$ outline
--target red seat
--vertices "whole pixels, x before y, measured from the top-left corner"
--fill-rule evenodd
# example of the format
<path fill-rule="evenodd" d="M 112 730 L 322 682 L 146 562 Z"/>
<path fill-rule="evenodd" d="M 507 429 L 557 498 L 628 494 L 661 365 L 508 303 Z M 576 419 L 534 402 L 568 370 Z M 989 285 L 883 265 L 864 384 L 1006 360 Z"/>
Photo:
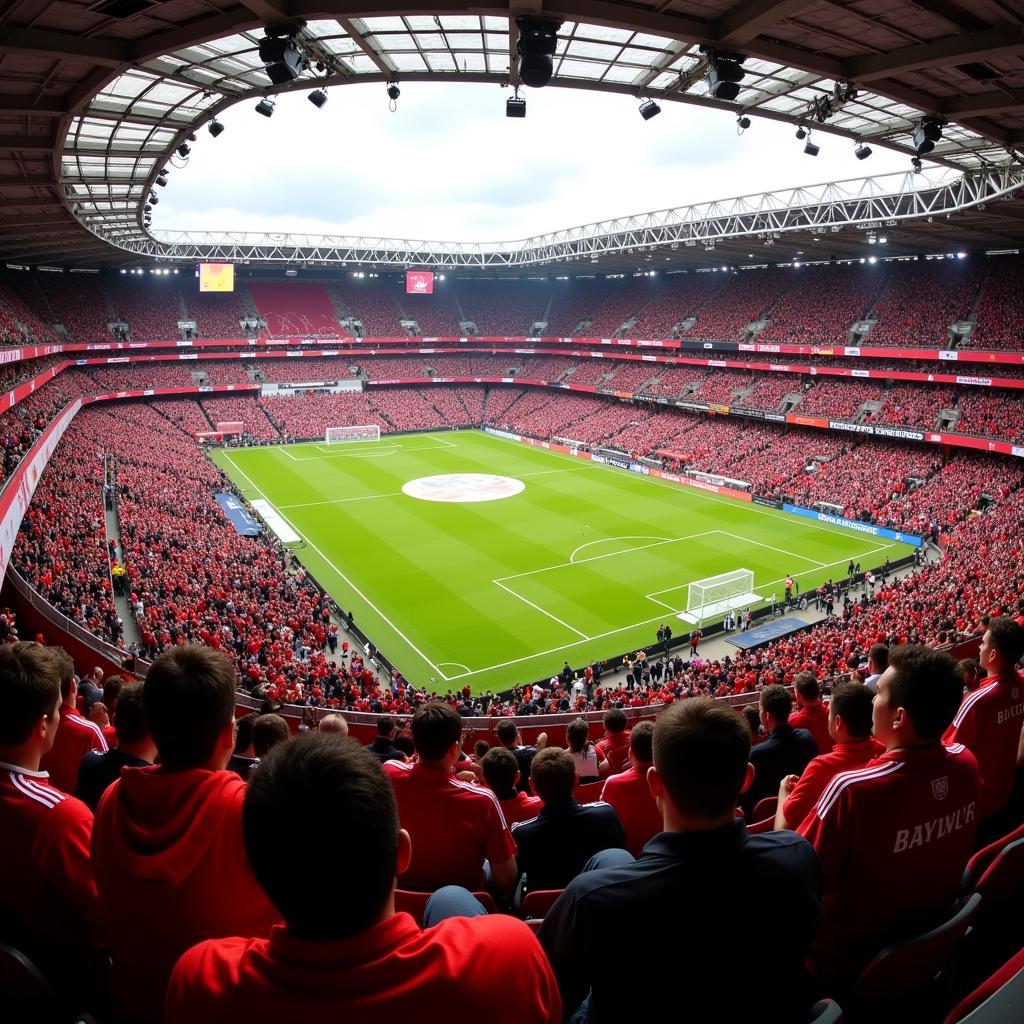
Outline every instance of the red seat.
<path fill-rule="evenodd" d="M 987 904 L 998 905 L 1019 896 L 1024 890 L 1024 837 L 1006 844 L 971 885 L 972 892 L 982 895 Z"/>
<path fill-rule="evenodd" d="M 1017 954 L 996 971 L 955 1007 L 946 1018 L 944 1024 L 957 1024 L 980 1007 L 1010 981 L 1024 970 L 1024 949 L 1021 949 Z M 997 1019 L 994 1015 L 993 1020 Z"/>
<path fill-rule="evenodd" d="M 396 889 L 395 894 L 395 911 L 409 913 L 422 927 L 426 903 L 433 894 L 429 892 L 421 892 Z M 486 892 L 477 891 L 472 894 L 484 907 L 488 913 L 497 913 L 497 907 L 492 896 Z"/>
<path fill-rule="evenodd" d="M 776 812 L 778 801 L 777 796 L 767 796 L 758 801 L 753 809 L 750 820 L 753 822 L 760 822 L 764 819 L 770 817 L 774 818 Z"/>
<path fill-rule="evenodd" d="M 520 909 L 521 916 L 525 919 L 537 918 L 542 919 L 564 890 L 535 890 L 526 894 L 522 902 Z"/>
<path fill-rule="evenodd" d="M 808 1019 L 811 1024 L 840 1024 L 843 1018 L 842 1011 L 838 1004 L 830 999 L 825 999 L 813 1006 Z"/>
<path fill-rule="evenodd" d="M 1024 838 L 1024 824 L 1010 833 L 994 841 L 976 852 L 969 861 L 963 879 L 963 888 L 965 893 L 975 891 L 978 883 L 1000 853 L 1007 847 Z"/>
<path fill-rule="evenodd" d="M 598 801 L 604 785 L 603 780 L 599 782 L 577 785 L 573 795 L 576 800 L 580 803 L 590 803 Z"/>
<path fill-rule="evenodd" d="M 754 824 L 747 826 L 747 833 L 756 835 L 774 831 L 775 826 L 774 817 L 767 817 L 762 820 L 756 821 Z"/>

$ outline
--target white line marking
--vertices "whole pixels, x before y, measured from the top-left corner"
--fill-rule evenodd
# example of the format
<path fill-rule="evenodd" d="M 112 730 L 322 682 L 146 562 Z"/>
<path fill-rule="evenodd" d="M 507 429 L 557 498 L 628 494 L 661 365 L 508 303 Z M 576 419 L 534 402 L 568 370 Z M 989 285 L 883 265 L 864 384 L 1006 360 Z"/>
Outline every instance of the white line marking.
<path fill-rule="evenodd" d="M 470 669 L 465 665 L 461 663 L 447 661 L 443 661 L 438 663 L 440 665 L 451 666 L 463 669 L 465 673 L 469 673 L 472 674 Z"/>
<path fill-rule="evenodd" d="M 454 678 L 447 675 L 433 662 L 378 608 L 374 602 L 363 593 L 308 537 L 304 537 L 308 546 L 318 554 L 329 567 L 378 615 L 403 641 L 447 682 Z M 269 502 L 269 498 L 237 464 L 230 452 L 225 452 L 227 459 L 249 483 L 254 490 Z M 294 530 L 294 523 L 289 523 Z M 287 523 L 287 517 L 282 516 Z"/>
<path fill-rule="evenodd" d="M 725 531 L 718 531 L 723 535 L 728 536 L 744 544 L 749 544 L 764 547 L 789 557 L 812 562 L 820 568 L 826 565 L 814 559 L 791 552 L 789 550 L 780 548 Z"/>
<path fill-rule="evenodd" d="M 455 448 L 459 446 L 446 438 L 430 434 L 426 434 L 421 436 L 423 436 L 439 442 L 444 446 Z"/>
<path fill-rule="evenodd" d="M 577 547 L 570 555 L 568 564 L 575 564 L 575 557 L 577 553 L 591 546 L 619 540 L 650 540 L 659 543 L 671 543 L 675 539 L 656 536 L 638 535 L 620 535 L 591 541 Z M 618 552 L 612 554 L 641 550 L 652 545 L 643 545 L 635 548 L 625 548 Z"/>
<path fill-rule="evenodd" d="M 503 584 L 499 578 L 491 581 L 512 596 L 518 599 L 554 621 L 565 628 L 579 636 L 584 640 L 591 640 L 593 638 L 575 628 L 542 607 Z"/>
<path fill-rule="evenodd" d="M 391 493 L 376 494 L 328 500 L 306 503 L 299 503 L 284 505 L 279 505 L 277 509 L 288 509 L 312 507 L 335 504 L 353 502 L 383 498 L 402 496 L 402 492 L 389 492 Z"/>

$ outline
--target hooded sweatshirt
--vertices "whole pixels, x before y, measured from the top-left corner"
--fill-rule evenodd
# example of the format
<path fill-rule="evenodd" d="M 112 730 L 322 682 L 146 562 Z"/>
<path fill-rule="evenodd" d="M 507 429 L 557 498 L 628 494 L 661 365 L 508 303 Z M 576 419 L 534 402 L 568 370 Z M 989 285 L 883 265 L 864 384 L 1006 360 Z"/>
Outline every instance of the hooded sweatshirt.
<path fill-rule="evenodd" d="M 97 809 L 92 839 L 92 857 L 99 896 L 101 917 L 112 947 L 111 988 L 117 1009 L 127 1024 L 159 1024 L 170 972 L 183 952 L 204 939 L 231 936 L 264 937 L 280 918 L 257 883 L 248 864 L 242 839 L 241 814 L 246 785 L 235 773 L 200 769 L 169 773 L 158 766 L 124 769 L 121 778 L 107 789 Z"/>

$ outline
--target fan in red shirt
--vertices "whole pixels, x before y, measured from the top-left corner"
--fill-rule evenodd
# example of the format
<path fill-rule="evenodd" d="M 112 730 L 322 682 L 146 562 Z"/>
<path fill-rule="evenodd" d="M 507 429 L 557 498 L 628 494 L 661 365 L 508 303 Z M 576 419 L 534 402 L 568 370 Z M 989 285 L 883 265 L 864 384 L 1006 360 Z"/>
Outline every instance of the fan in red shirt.
<path fill-rule="evenodd" d="M 142 689 L 144 713 L 161 759 L 159 766 L 123 769 L 121 778 L 107 789 L 98 806 L 92 840 L 92 855 L 103 923 L 110 937 L 113 957 L 110 989 L 120 1016 L 136 1024 L 154 1024 L 162 1020 L 162 1006 L 170 972 L 181 953 L 202 939 L 232 935 L 265 936 L 280 918 L 255 880 L 244 854 L 241 821 L 245 784 L 236 774 L 224 770 L 234 746 L 235 676 L 227 656 L 210 648 L 193 645 L 173 648 L 155 661 Z"/>
<path fill-rule="evenodd" d="M 400 884 L 403 889 L 431 892 L 445 885 L 459 885 L 473 891 L 485 885 L 484 860 L 490 863 L 492 886 L 498 897 L 510 897 L 516 882 L 515 845 L 494 793 L 454 778 L 453 769 L 461 754 L 462 721 L 455 709 L 440 701 L 431 701 L 419 708 L 412 718 L 411 731 L 419 762 L 410 764 L 390 761 L 383 766 L 396 795 L 400 821 L 413 839 L 413 856 L 401 872 Z"/>
<path fill-rule="evenodd" d="M 50 748 L 59 729 L 62 700 L 58 668 L 50 649 L 27 644 L 0 647 L 0 697 L 3 703 L 0 727 L 0 872 L 7 883 L 0 892 L 0 915 L 5 927 L 4 941 L 13 941 L 37 963 L 57 990 L 88 996 L 85 990 L 104 945 L 99 928 L 96 888 L 89 859 L 92 813 L 82 802 L 53 787 L 40 767 L 41 756 Z"/>
<path fill-rule="evenodd" d="M 481 761 L 484 781 L 497 797 L 506 823 L 510 827 L 517 822 L 529 820 L 537 816 L 543 806 L 543 801 L 538 797 L 533 797 L 517 789 L 521 775 L 516 758 L 512 751 L 504 747 L 494 747 L 487 751 Z"/>
<path fill-rule="evenodd" d="M 943 739 L 946 744 L 962 743 L 976 756 L 982 778 L 979 816 L 982 820 L 978 830 L 993 841 L 1014 825 L 1001 814 L 1012 794 L 1024 720 L 1024 677 L 1014 667 L 1024 653 L 1024 629 L 1010 618 L 997 617 L 990 620 L 979 650 L 979 660 L 987 675 L 981 686 L 966 696 Z"/>
<path fill-rule="evenodd" d="M 60 722 L 52 748 L 45 754 L 41 763 L 41 769 L 49 774 L 50 784 L 71 795 L 76 791 L 80 764 L 85 754 L 91 750 L 106 752 L 108 747 L 102 728 L 96 723 L 88 720 L 79 714 L 76 707 L 78 694 L 73 662 L 64 649 L 59 647 L 48 647 L 47 651 L 53 659 L 60 676 L 62 701 Z"/>
<path fill-rule="evenodd" d="M 774 829 L 796 829 L 814 808 L 825 789 L 837 774 L 861 768 L 884 752 L 884 747 L 871 736 L 873 694 L 859 682 L 840 683 L 834 688 L 828 710 L 829 737 L 836 742 L 832 750 L 811 760 L 801 775 L 788 775 L 781 781 Z"/>
<path fill-rule="evenodd" d="M 952 658 L 922 646 L 905 645 L 890 651 L 889 666 L 879 680 L 873 708 L 873 732 L 887 751 L 863 769 L 841 773 L 826 787 L 814 811 L 797 830 L 815 845 L 824 871 L 825 889 L 821 926 L 808 958 L 813 970 L 826 983 L 841 983 L 853 979 L 874 953 L 895 939 L 932 928 L 951 911 L 975 837 L 980 780 L 976 758 L 962 745 L 946 748 L 940 742 L 960 703 L 962 682 Z"/>
<path fill-rule="evenodd" d="M 525 923 L 505 915 L 478 916 L 483 909 L 464 889 L 448 888 L 432 896 L 425 911 L 426 929 L 393 908 L 396 879 L 416 856 L 408 833 L 400 829 L 394 796 L 378 759 L 360 746 L 310 732 L 274 749 L 254 772 L 244 806 L 245 846 L 257 878 L 285 921 L 265 938 L 228 938 L 203 942 L 185 953 L 173 971 L 166 1004 L 166 1024 L 222 1024 L 227 1020 L 253 1024 L 335 1020 L 353 1024 L 405 1021 L 429 1024 L 484 1020 L 492 1024 L 558 1024 L 562 1018 L 557 984 L 543 951 Z M 321 898 L 296 883 L 295 866 L 318 863 L 326 850 L 339 877 L 359 880 L 339 899 Z M 457 907 L 465 916 L 449 916 Z"/>
<path fill-rule="evenodd" d="M 789 717 L 789 726 L 808 730 L 817 742 L 819 754 L 827 754 L 832 750 L 833 742 L 829 728 L 829 709 L 821 702 L 821 691 L 817 678 L 813 672 L 803 671 L 796 674 L 793 683 L 798 710 Z"/>
<path fill-rule="evenodd" d="M 622 709 L 612 708 L 603 715 L 603 724 L 605 728 L 605 736 L 596 744 L 599 761 L 608 760 L 610 773 L 622 773 L 629 765 L 630 741 L 630 732 L 627 728 L 628 720 Z"/>
<path fill-rule="evenodd" d="M 601 800 L 611 805 L 617 813 L 626 835 L 626 849 L 637 858 L 645 844 L 663 829 L 662 815 L 648 784 L 647 774 L 653 763 L 653 742 L 654 722 L 645 721 L 635 725 L 630 734 L 630 766 L 626 771 L 609 777 L 602 788 Z"/>

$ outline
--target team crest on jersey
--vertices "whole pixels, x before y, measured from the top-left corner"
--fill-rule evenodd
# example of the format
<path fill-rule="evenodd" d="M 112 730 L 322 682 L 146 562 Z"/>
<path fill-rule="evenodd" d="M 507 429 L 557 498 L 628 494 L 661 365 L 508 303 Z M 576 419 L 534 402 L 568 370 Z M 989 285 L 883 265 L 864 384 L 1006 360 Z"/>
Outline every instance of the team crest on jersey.
<path fill-rule="evenodd" d="M 1013 688 L 1011 691 L 1011 698 L 1015 700 L 1018 699 L 1019 692 L 1019 688 Z"/>
<path fill-rule="evenodd" d="M 949 786 L 948 777 L 945 776 L 934 780 L 931 782 L 933 795 L 936 800 L 943 800 L 948 796 L 949 790 Z"/>

